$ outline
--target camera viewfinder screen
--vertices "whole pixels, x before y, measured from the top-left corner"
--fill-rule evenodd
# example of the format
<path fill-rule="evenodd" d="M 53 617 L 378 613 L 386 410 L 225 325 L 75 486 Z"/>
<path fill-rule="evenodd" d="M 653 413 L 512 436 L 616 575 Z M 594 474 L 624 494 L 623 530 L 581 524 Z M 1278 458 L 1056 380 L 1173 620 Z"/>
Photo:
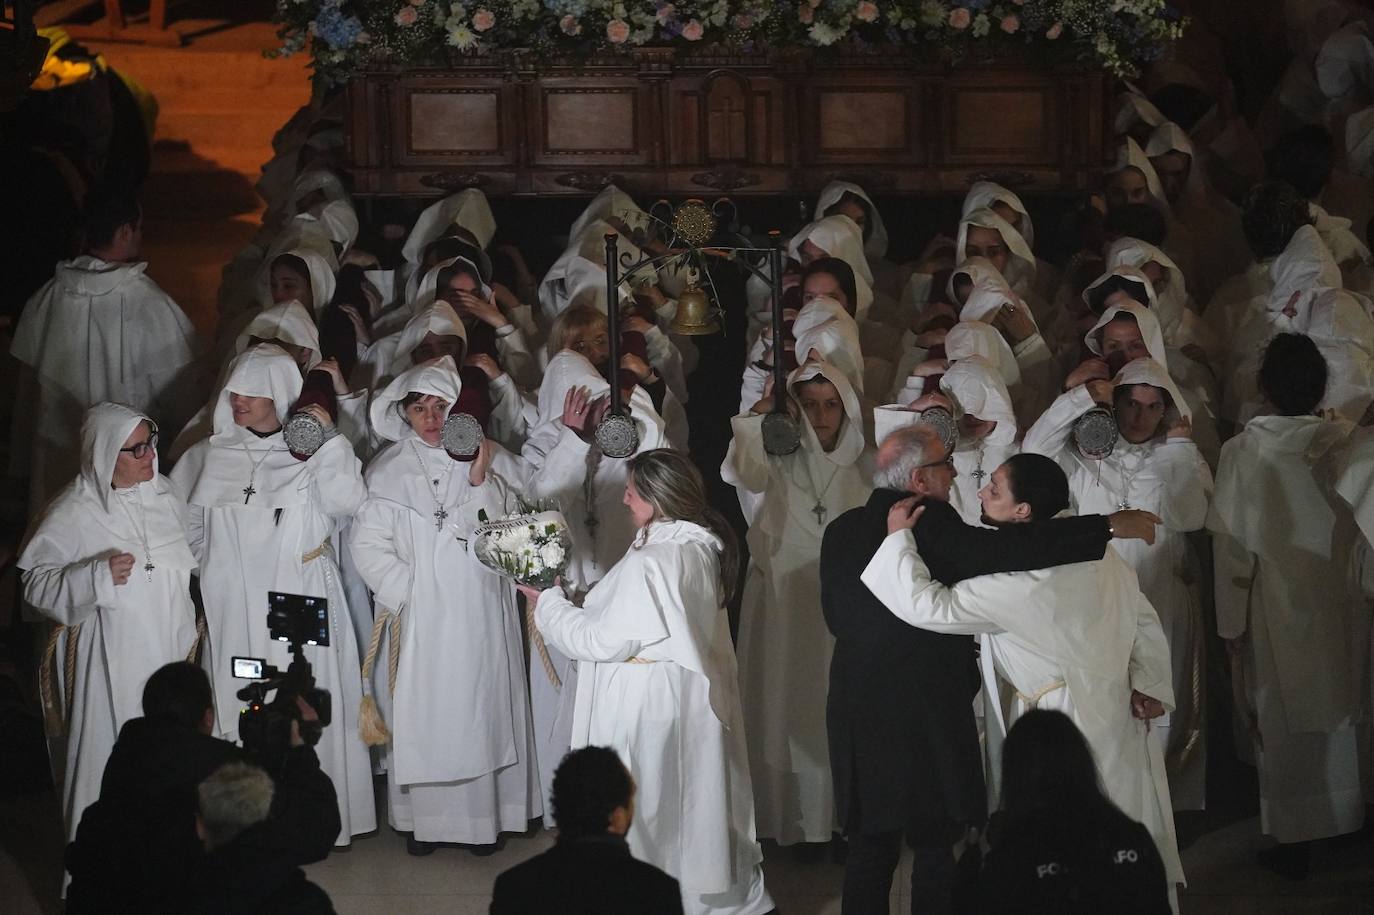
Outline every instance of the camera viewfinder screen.
<path fill-rule="evenodd" d="M 330 629 L 327 598 L 276 592 L 269 592 L 268 628 L 272 639 L 322 646 L 330 646 Z"/>

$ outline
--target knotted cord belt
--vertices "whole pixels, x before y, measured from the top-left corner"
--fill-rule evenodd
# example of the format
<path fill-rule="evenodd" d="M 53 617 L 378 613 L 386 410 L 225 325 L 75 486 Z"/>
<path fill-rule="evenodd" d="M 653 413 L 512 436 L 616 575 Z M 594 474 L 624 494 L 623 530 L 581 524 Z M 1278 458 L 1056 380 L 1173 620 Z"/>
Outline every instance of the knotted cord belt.
<path fill-rule="evenodd" d="M 74 686 L 79 636 L 82 624 L 78 623 L 70 626 L 55 625 L 51 631 L 44 650 L 39 673 L 40 697 L 44 712 L 45 724 L 49 736 L 57 737 L 66 734 L 74 699 Z M 58 643 L 65 631 L 67 635 L 63 671 L 63 697 L 60 706 L 56 697 L 57 689 L 56 673 L 54 669 Z"/>
<path fill-rule="evenodd" d="M 1037 708 L 1040 701 L 1047 695 L 1065 687 L 1067 683 L 1062 679 L 1057 679 L 1028 695 L 1017 690 L 1014 695 L 1031 709 Z"/>
<path fill-rule="evenodd" d="M 536 627 L 534 618 L 535 602 L 527 600 L 525 616 L 530 640 L 539 657 L 549 682 L 557 689 L 562 689 L 562 682 L 549 655 L 546 643 L 542 635 Z"/>

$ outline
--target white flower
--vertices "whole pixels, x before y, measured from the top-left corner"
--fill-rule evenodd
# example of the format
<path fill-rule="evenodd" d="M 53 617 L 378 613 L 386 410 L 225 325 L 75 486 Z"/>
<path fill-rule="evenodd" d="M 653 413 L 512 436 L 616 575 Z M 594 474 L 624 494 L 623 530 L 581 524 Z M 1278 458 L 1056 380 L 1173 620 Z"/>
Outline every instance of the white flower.
<path fill-rule="evenodd" d="M 823 22 L 814 22 L 808 30 L 809 37 L 819 46 L 828 46 L 838 40 L 841 36 L 840 32 Z"/>
<path fill-rule="evenodd" d="M 462 50 L 467 50 L 476 46 L 477 42 L 477 38 L 474 32 L 466 26 L 461 25 L 449 30 L 447 40 L 448 44 Z"/>
<path fill-rule="evenodd" d="M 557 542 L 550 542 L 540 547 L 538 553 L 539 561 L 543 569 L 553 569 L 558 567 L 564 562 L 565 552 L 561 544 Z"/>

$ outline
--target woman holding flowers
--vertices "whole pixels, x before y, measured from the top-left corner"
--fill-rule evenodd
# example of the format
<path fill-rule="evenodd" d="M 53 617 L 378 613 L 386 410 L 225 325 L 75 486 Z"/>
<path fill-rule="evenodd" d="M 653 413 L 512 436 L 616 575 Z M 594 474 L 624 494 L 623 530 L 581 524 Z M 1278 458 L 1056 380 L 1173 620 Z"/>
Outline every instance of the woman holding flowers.
<path fill-rule="evenodd" d="M 684 912 L 756 915 L 774 908 L 763 882 L 736 669 L 725 604 L 736 578 L 737 553 L 733 534 L 722 518 L 707 506 L 705 486 L 690 458 L 679 452 L 658 448 L 630 458 L 624 501 L 639 531 L 625 556 L 590 590 L 580 608 L 557 586 L 546 591 L 520 588 L 535 605 L 535 625 L 550 645 L 579 662 L 571 746 L 611 746 L 630 769 L 638 787 L 628 839 L 633 856 L 665 870 L 680 882 Z"/>
<path fill-rule="evenodd" d="M 386 748 L 389 822 L 395 830 L 407 833 L 410 854 L 430 854 L 439 842 L 468 844 L 476 854 L 491 853 L 501 832 L 522 831 L 542 812 L 526 686 L 521 631 L 511 585 L 479 563 L 469 547 L 480 514 L 501 518 L 511 491 L 521 485 L 515 461 L 488 439 L 470 464 L 451 459 L 440 441 L 444 423 L 462 388 L 453 358 L 445 356 L 403 372 L 372 402 L 371 419 L 378 436 L 391 442 L 370 464 L 366 476 L 368 495 L 353 522 L 350 545 L 360 573 L 375 595 L 377 611 L 368 666 L 376 665 L 378 692 L 390 738 Z"/>

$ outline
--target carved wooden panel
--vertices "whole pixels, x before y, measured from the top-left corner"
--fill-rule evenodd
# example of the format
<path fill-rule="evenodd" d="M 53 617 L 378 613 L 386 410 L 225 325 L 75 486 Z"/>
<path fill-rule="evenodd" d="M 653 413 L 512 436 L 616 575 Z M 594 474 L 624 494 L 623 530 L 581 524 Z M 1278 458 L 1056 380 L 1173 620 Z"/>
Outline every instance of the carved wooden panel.
<path fill-rule="evenodd" d="M 643 87 L 632 79 L 588 77 L 584 80 L 541 80 L 533 87 L 537 100 L 538 115 L 533 124 L 532 160 L 541 163 L 641 162 L 647 159 L 645 135 Z"/>
<path fill-rule="evenodd" d="M 917 162 L 921 159 L 919 83 L 909 79 L 897 81 L 889 79 L 886 84 L 877 80 L 818 81 L 810 93 L 801 138 L 800 158 L 803 162 L 828 163 L 889 162 Z"/>
<path fill-rule="evenodd" d="M 483 89 L 466 90 L 416 91 L 409 93 L 409 153 L 496 154 L 500 153 L 500 133 L 502 114 L 498 91 Z"/>
<path fill-rule="evenodd" d="M 1047 164 L 1056 160 L 1061 140 L 1061 127 L 1057 89 L 1052 83 L 1022 85 L 982 81 L 972 84 L 950 86 L 944 100 L 944 130 L 941 135 L 942 159 L 950 163 Z"/>
<path fill-rule="evenodd" d="M 511 99 L 511 88 L 499 79 L 479 78 L 466 79 L 405 77 L 384 85 L 373 101 L 383 122 L 388 145 L 382 156 L 397 164 L 423 168 L 437 166 L 513 166 L 517 157 L 513 142 L 521 112 Z"/>

